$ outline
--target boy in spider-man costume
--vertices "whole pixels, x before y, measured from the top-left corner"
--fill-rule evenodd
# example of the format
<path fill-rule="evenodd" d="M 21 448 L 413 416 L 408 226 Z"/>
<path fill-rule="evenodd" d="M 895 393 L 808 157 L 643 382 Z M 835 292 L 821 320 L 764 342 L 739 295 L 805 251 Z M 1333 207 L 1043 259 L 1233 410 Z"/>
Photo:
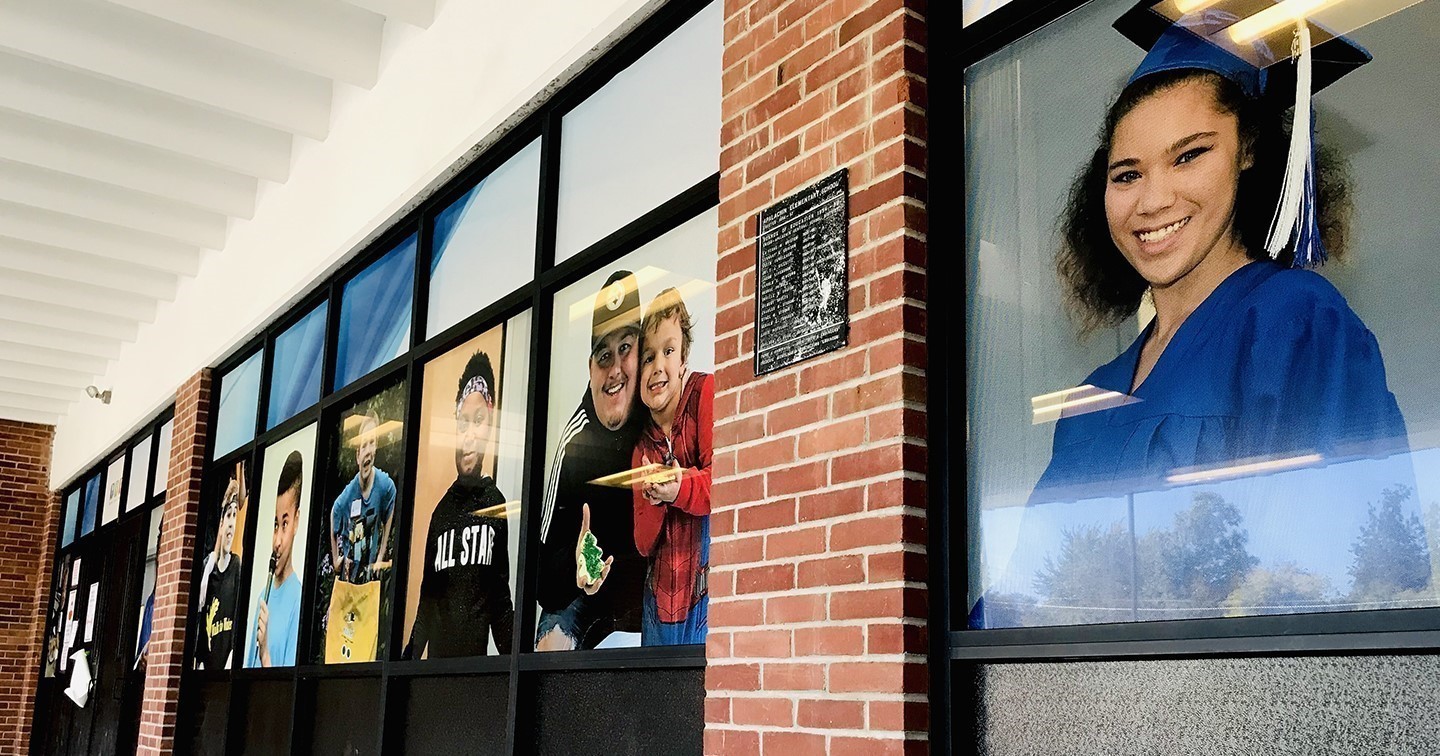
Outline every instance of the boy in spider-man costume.
<path fill-rule="evenodd" d="M 692 341 L 690 315 L 676 288 L 662 291 L 648 307 L 642 324 L 640 396 L 650 415 L 632 454 L 633 468 L 660 463 L 665 469 L 633 486 L 635 542 L 640 553 L 648 558 L 648 571 L 642 604 L 642 645 L 704 644 L 708 621 L 708 597 L 707 586 L 714 391 L 714 375 L 689 371 L 688 360 Z"/>

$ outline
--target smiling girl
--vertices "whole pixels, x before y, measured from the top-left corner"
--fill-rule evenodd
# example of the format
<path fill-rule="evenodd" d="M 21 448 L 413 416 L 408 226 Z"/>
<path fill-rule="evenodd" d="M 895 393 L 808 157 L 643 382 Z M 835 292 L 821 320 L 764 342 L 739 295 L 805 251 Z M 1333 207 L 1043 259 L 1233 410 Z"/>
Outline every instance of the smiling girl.
<path fill-rule="evenodd" d="M 1316 216 L 1272 256 L 1265 244 L 1285 178 L 1288 143 L 1285 109 L 1294 103 L 1294 77 L 1287 93 L 1276 77 L 1295 70 L 1289 61 L 1257 68 L 1207 40 L 1206 22 L 1227 22 L 1212 16 L 1169 27 L 1136 41 L 1151 50 L 1108 112 L 1098 148 L 1070 190 L 1057 269 L 1084 331 L 1120 324 L 1137 314 L 1143 294 L 1150 293 L 1156 314 L 1128 349 L 1082 381 L 1091 395 L 1112 400 L 1079 402 L 1063 412 L 1055 430 L 1052 458 L 1031 497 L 1031 503 L 1129 494 L 1165 486 L 1180 474 L 1270 465 L 1322 465 L 1407 451 L 1405 423 L 1387 382 L 1377 340 L 1336 289 L 1316 272 L 1291 267 L 1296 257 L 1310 261 L 1343 253 L 1348 193 L 1339 166 L 1322 152 L 1312 171 Z M 1360 65 L 1370 56 L 1338 36 L 1326 43 Z M 1344 74 L 1316 66 L 1316 89 Z"/>
<path fill-rule="evenodd" d="M 714 375 L 689 370 L 692 319 L 677 289 L 671 288 L 662 291 L 647 307 L 643 321 L 640 363 L 640 397 L 650 416 L 632 454 L 633 469 L 653 465 L 666 469 L 633 486 L 635 540 L 638 551 L 648 559 L 648 570 L 642 602 L 642 646 L 704 643 L 708 624 L 708 595 L 707 586 L 714 391 Z"/>

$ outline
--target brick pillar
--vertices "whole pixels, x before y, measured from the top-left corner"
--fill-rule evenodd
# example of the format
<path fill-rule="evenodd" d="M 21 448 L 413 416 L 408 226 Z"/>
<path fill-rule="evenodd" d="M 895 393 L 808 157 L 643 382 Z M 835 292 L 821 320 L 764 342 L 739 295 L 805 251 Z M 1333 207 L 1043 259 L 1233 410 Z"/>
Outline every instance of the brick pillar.
<path fill-rule="evenodd" d="M 928 751 L 925 522 L 925 29 L 920 0 L 725 0 L 717 335 L 717 386 L 705 747 L 706 754 L 908 754 Z M 850 334 L 848 347 L 758 379 L 753 373 L 756 218 L 761 208 L 842 166 L 850 169 Z"/>
<path fill-rule="evenodd" d="M 154 613 L 142 708 L 138 754 L 171 754 L 175 749 L 181 679 L 185 663 L 187 616 L 190 603 L 191 574 L 200 505 L 202 471 L 211 409 L 211 371 L 206 368 L 190 378 L 176 393 L 171 453 L 168 463 L 167 493 L 158 550 Z"/>
<path fill-rule="evenodd" d="M 59 500 L 48 491 L 54 427 L 0 419 L 0 753 L 28 753 L 40 667 L 58 515 Z"/>

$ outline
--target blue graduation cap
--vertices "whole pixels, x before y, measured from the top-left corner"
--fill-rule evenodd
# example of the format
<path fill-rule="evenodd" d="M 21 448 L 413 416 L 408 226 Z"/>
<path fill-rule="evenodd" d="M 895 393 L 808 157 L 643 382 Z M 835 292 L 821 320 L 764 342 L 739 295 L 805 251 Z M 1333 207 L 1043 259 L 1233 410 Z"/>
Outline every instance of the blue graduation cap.
<path fill-rule="evenodd" d="M 1115 22 L 1114 27 L 1148 53 L 1126 85 L 1156 73 L 1189 69 L 1213 72 L 1235 83 L 1249 97 L 1270 101 L 1278 109 L 1294 107 L 1290 148 L 1283 186 L 1265 246 L 1273 259 L 1293 243 L 1295 268 L 1322 264 L 1326 258 L 1318 223 L 1311 95 L 1371 60 L 1372 55 L 1352 41 L 1308 21 L 1256 25 L 1252 19 L 1276 4 L 1271 0 L 1219 0 L 1199 5 L 1195 11 L 1182 14 L 1179 0 L 1143 0 Z"/>

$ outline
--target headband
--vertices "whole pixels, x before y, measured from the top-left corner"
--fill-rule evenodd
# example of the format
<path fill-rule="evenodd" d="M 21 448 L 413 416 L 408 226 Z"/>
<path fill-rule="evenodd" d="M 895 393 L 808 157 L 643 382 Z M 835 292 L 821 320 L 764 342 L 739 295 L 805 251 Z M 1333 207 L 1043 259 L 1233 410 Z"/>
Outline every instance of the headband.
<path fill-rule="evenodd" d="M 490 388 L 485 380 L 482 376 L 476 375 L 466 383 L 461 391 L 457 401 L 456 414 L 459 415 L 463 404 L 470 394 L 479 393 L 489 407 L 493 407 L 494 404 L 493 395 Z"/>

